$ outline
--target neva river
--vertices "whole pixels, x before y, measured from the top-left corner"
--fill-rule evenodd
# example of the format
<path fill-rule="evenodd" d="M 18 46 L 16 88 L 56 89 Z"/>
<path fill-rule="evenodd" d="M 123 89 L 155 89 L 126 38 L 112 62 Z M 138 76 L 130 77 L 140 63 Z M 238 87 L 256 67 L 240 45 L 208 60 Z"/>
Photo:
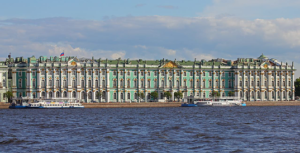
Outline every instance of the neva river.
<path fill-rule="evenodd" d="M 294 106 L 292 107 L 228 107 L 166 108 L 114 108 L 92 109 L 56 109 L 52 110 L 48 109 L 38 110 L 0 110 L 0 152 L 300 152 L 300 106 Z"/>

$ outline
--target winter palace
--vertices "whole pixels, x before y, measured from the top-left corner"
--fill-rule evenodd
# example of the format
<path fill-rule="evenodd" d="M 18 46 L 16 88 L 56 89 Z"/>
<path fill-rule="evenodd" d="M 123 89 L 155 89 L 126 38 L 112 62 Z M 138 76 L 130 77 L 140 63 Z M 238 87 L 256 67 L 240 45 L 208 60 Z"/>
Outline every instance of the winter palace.
<path fill-rule="evenodd" d="M 6 91 L 12 91 L 14 97 L 49 98 L 63 97 L 64 98 L 76 98 L 83 102 L 130 102 L 137 101 L 137 93 L 143 92 L 145 96 L 144 101 L 149 101 L 154 99 L 150 96 L 150 92 L 157 91 L 160 99 L 164 98 L 163 93 L 169 91 L 172 95 L 171 100 L 175 100 L 174 92 L 180 91 L 185 96 L 193 96 L 201 98 L 208 98 L 212 96 L 212 91 L 218 91 L 221 97 L 227 96 L 233 92 L 235 96 L 248 101 L 277 101 L 294 100 L 294 92 L 295 88 L 293 82 L 295 69 L 293 64 L 279 62 L 275 59 L 270 59 L 263 55 L 257 58 L 239 58 L 236 60 L 214 59 L 208 61 L 204 60 L 171 60 L 167 59 L 155 60 L 106 59 L 80 58 L 69 56 L 55 57 L 51 57 L 42 56 L 38 58 L 33 56 L 28 58 L 19 57 L 13 58 L 9 56 L 5 61 L 0 62 L 0 101 L 7 101 L 7 98 L 3 96 Z"/>

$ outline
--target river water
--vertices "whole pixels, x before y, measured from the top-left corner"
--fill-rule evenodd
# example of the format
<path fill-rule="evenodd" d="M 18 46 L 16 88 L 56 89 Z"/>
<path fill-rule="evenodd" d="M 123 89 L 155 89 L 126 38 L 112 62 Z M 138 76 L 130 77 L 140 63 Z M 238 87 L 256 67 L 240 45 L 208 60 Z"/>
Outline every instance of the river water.
<path fill-rule="evenodd" d="M 6 109 L 0 110 L 0 152 L 258 152 L 300 152 L 300 106 L 286 106 L 280 107 L 219 107 L 173 108 L 108 108 L 86 109 L 51 109 L 12 110 Z"/>

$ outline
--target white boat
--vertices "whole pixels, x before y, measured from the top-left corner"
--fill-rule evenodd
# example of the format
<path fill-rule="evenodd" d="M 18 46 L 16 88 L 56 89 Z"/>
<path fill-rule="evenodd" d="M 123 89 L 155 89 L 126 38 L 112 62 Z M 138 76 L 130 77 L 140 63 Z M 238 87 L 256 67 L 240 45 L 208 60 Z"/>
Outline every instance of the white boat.
<path fill-rule="evenodd" d="M 209 106 L 240 106 L 242 105 L 242 101 L 237 98 L 233 97 L 222 97 L 223 98 L 206 99 L 208 98 L 200 99 L 194 99 L 194 104 L 198 104 L 196 105 L 200 107 Z"/>
<path fill-rule="evenodd" d="M 212 104 L 214 106 L 242 106 L 242 101 L 237 98 L 233 97 L 223 97 L 225 98 L 221 97 L 223 98 L 217 98 L 213 99 Z"/>
<path fill-rule="evenodd" d="M 195 103 L 198 107 L 213 106 L 212 104 L 212 100 L 210 99 L 205 98 L 203 99 L 194 99 L 194 105 Z"/>
<path fill-rule="evenodd" d="M 52 109 L 71 108 L 84 108 L 84 106 L 80 103 L 75 101 L 77 100 L 74 99 L 58 98 L 56 99 L 34 99 L 33 102 L 28 103 L 28 105 L 26 107 L 26 108 L 39 109 L 37 108 Z"/>

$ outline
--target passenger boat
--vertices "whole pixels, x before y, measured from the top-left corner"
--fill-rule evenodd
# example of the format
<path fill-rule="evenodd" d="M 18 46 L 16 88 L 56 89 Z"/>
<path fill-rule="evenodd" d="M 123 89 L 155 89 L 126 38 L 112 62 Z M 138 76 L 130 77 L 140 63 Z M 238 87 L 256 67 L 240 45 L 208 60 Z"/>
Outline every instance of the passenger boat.
<path fill-rule="evenodd" d="M 21 108 L 30 109 L 37 109 L 41 108 L 46 109 L 52 109 L 57 108 L 55 109 L 72 108 L 84 108 L 84 106 L 80 103 L 75 100 L 63 98 L 47 99 L 31 99 L 25 98 L 23 99 L 22 99 L 21 103 L 17 104 L 18 103 L 12 103 L 12 105 L 8 107 L 12 109 L 23 109 Z"/>
<path fill-rule="evenodd" d="M 205 98 L 201 99 L 196 99 L 194 100 L 194 104 L 195 104 L 200 107 L 211 106 L 246 106 L 246 104 L 242 103 L 242 101 L 235 97 L 221 97 L 223 98 L 218 97 L 220 98 L 209 99 Z"/>

